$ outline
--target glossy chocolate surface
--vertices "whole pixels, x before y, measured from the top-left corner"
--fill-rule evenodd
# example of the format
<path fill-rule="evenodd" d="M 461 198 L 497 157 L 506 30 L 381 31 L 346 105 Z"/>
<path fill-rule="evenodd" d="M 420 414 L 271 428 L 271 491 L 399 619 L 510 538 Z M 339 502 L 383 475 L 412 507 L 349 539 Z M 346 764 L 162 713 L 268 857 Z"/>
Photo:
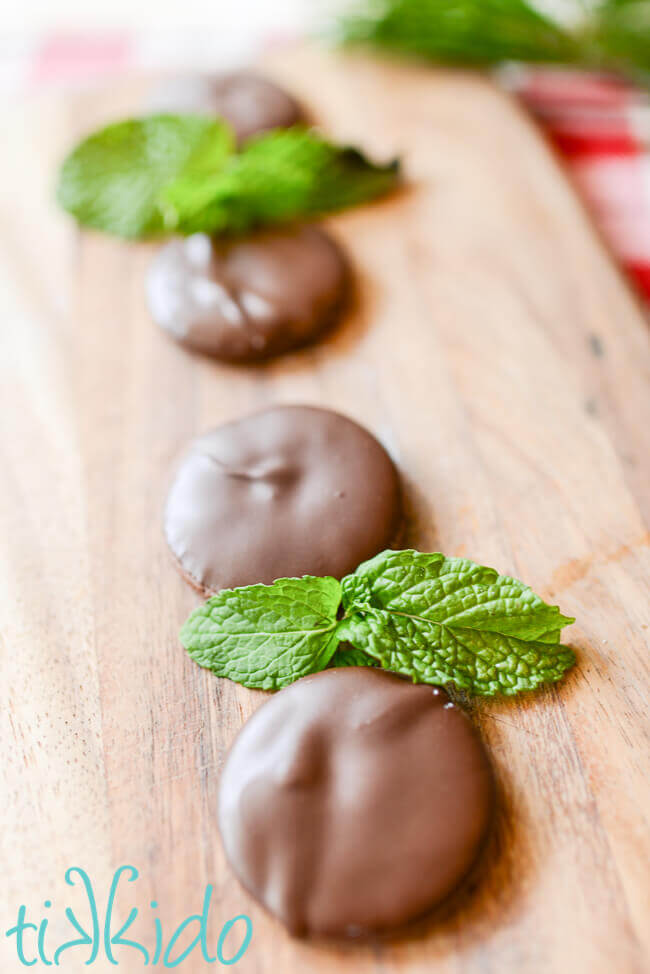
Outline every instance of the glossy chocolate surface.
<path fill-rule="evenodd" d="M 160 82 L 147 100 L 146 110 L 151 113 L 166 112 L 222 116 L 233 128 L 237 139 L 241 142 L 258 133 L 281 127 L 289 127 L 304 120 L 303 111 L 297 101 L 281 87 L 263 76 L 251 71 L 234 71 L 215 75 L 198 74 L 170 78 Z"/>
<path fill-rule="evenodd" d="M 228 361 L 253 362 L 284 353 L 313 341 L 336 320 L 344 302 L 348 282 L 346 261 L 340 248 L 328 234 L 313 226 L 259 232 L 245 237 L 218 241 L 202 234 L 175 239 L 163 246 L 154 258 L 147 279 L 148 304 L 153 319 L 176 339 L 190 349 Z"/>
<path fill-rule="evenodd" d="M 199 589 L 206 592 L 306 574 L 342 576 L 396 540 L 401 520 L 400 486 L 396 468 L 382 445 L 366 430 L 346 417 L 329 410 L 303 406 L 278 406 L 226 424 L 195 440 L 178 469 L 169 492 L 165 512 L 165 535 L 183 573 Z"/>
<path fill-rule="evenodd" d="M 493 778 L 486 752 L 468 717 L 439 688 L 412 684 L 382 670 L 366 668 L 331 669 L 303 679 L 271 697 L 242 728 L 231 749 L 221 776 L 219 808 L 220 829 L 227 857 L 244 886 L 296 935 L 356 936 L 398 928 L 428 911 L 455 890 L 477 859 L 492 821 L 494 798 Z"/>

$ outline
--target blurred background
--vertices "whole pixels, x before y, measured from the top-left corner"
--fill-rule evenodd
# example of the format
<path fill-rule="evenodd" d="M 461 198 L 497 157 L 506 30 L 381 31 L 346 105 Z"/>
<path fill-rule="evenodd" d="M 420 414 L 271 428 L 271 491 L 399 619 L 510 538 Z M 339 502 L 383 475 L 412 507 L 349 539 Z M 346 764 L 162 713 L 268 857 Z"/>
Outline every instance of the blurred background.
<path fill-rule="evenodd" d="M 5 92 L 25 83 L 47 79 L 51 82 L 87 78 L 116 70 L 125 63 L 144 68 L 176 67 L 209 70 L 220 64 L 230 65 L 250 59 L 261 46 L 288 41 L 298 35 L 320 29 L 343 4 L 333 0 L 283 0 L 271 3 L 267 0 L 217 0 L 208 4 L 200 0 L 179 3 L 175 0 L 141 0 L 135 3 L 124 0 L 95 0 L 89 3 L 82 0 L 28 0 L 25 4 L 5 5 L 1 16 L 0 81 Z"/>
<path fill-rule="evenodd" d="M 547 971 L 631 974 L 648 878 L 639 856 L 643 684 L 639 676 L 648 602 L 641 588 L 648 537 L 640 512 L 648 497 L 647 331 L 550 160 L 516 115 L 493 140 L 488 112 L 503 102 L 484 86 L 459 84 L 420 116 L 432 135 L 406 151 L 405 167 L 430 152 L 431 193 L 420 217 L 415 196 L 351 212 L 333 227 L 360 267 L 361 305 L 333 344 L 259 372 L 237 370 L 180 352 L 150 321 L 142 292 L 154 245 L 124 245 L 100 234 L 80 234 L 53 202 L 57 165 L 74 141 L 114 112 L 113 78 L 223 70 L 287 48 L 306 35 L 327 37 L 348 0 L 15 0 L 0 12 L 0 100 L 7 120 L 0 185 L 0 391 L 1 396 L 0 601 L 8 674 L 0 679 L 0 716 L 4 716 L 9 793 L 4 896 L 38 906 L 72 863 L 86 864 L 106 891 L 115 864 L 145 860 L 147 890 L 166 911 L 166 926 L 194 909 L 196 886 L 221 875 L 211 816 L 216 774 L 233 721 L 204 671 L 183 658 L 176 635 L 195 598 L 173 571 L 159 525 L 171 464 L 193 434 L 273 401 L 318 401 L 346 412 L 380 434 L 403 463 L 423 549 L 434 546 L 516 572 L 580 618 L 581 673 L 560 709 L 550 694 L 483 723 L 512 794 L 485 912 L 474 912 L 465 940 L 455 919 L 422 963 L 407 944 L 398 948 L 419 968 L 536 972 L 548 954 Z M 643 308 L 650 307 L 650 105 L 644 64 L 650 63 L 650 0 L 603 0 L 613 61 L 626 48 L 634 70 L 612 71 L 594 57 L 577 64 L 551 24 L 536 21 L 526 0 L 386 0 L 404 19 L 378 27 L 374 50 L 394 47 L 425 59 L 434 89 L 439 60 L 463 62 L 463 51 L 523 106 L 550 143 Z M 323 103 L 339 103 L 330 134 L 356 124 L 355 105 L 372 103 L 364 87 L 350 110 L 344 80 Z M 584 3 L 543 0 L 546 13 L 570 25 Z M 384 117 L 394 121 L 388 151 L 402 151 L 400 88 Z M 293 68 L 291 90 L 307 101 L 329 73 L 308 78 Z M 258 971 L 289 969 L 275 939 Z M 360 143 L 372 150 L 377 113 L 364 121 Z M 414 230 L 409 252 L 391 222 Z M 413 328 L 414 350 L 398 338 L 405 327 Z M 443 9 L 447 31 L 429 26 Z M 628 896 L 639 922 L 628 919 Z"/>
<path fill-rule="evenodd" d="M 376 32 L 375 44 L 431 59 L 463 60 L 467 50 L 480 67 L 493 71 L 500 84 L 514 92 L 534 115 L 557 150 L 608 245 L 624 267 L 641 300 L 650 303 L 650 101 L 647 94 L 650 75 L 650 2 L 646 0 L 333 0 L 213 0 L 156 0 L 30 0 L 4 5 L 0 20 L 0 99 L 28 97 L 41 90 L 103 83 L 112 76 L 136 72 L 208 72 L 237 66 L 308 35 L 333 37 L 338 17 L 351 10 L 398 12 L 395 18 Z M 606 11 L 588 70 L 551 37 L 551 54 L 545 27 L 529 23 L 530 9 L 539 11 L 563 27 L 571 27 L 595 9 Z M 438 25 L 429 26 L 439 9 L 458 34 L 448 38 Z M 634 67 L 633 72 L 604 72 L 598 60 L 604 48 L 603 66 L 618 62 Z M 504 53 L 522 51 L 522 60 L 502 59 Z M 535 62 L 556 62 L 541 68 L 531 66 Z"/>

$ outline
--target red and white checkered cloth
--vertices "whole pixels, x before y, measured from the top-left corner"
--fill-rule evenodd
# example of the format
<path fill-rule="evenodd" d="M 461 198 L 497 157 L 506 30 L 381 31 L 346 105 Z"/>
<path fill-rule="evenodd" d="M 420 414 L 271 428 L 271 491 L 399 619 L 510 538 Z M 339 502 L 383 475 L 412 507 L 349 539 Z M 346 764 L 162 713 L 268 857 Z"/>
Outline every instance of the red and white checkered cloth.
<path fill-rule="evenodd" d="M 604 238 L 623 265 L 642 296 L 650 304 L 650 94 L 615 78 L 568 70 L 523 68 L 503 73 L 504 81 L 516 92 L 539 121 L 554 145 L 566 162 L 576 185 L 583 195 Z"/>
<path fill-rule="evenodd" d="M 615 78 L 562 69 L 515 67 L 497 73 L 504 84 L 517 93 L 542 126 L 565 161 L 596 222 L 614 254 L 619 259 L 642 296 L 650 305 L 650 93 Z M 153 35 L 106 34 L 85 36 L 56 35 L 30 41 L 14 64 L 21 63 L 21 82 L 33 85 L 85 80 L 134 68 L 186 68 L 189 63 L 202 70 L 254 56 L 256 50 L 269 45 L 269 38 L 242 36 L 234 45 L 231 37 L 225 49 L 218 32 L 203 32 L 200 38 L 195 35 L 181 37 L 175 32 L 172 45 Z"/>

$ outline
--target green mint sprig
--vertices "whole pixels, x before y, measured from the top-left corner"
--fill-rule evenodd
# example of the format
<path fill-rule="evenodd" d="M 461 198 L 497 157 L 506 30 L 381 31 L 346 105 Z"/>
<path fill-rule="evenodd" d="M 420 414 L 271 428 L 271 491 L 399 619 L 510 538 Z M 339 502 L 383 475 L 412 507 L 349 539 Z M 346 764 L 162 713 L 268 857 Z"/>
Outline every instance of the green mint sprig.
<path fill-rule="evenodd" d="M 361 666 L 376 667 L 380 665 L 377 660 L 355 647 L 349 643 L 344 642 L 340 644 L 328 664 L 328 668 L 353 666 Z"/>
<path fill-rule="evenodd" d="M 650 68 L 650 0 L 600 0 L 587 4 L 580 0 L 570 0 L 563 8 L 566 15 L 561 21 L 542 9 L 543 5 L 531 0 L 358 0 L 350 12 L 343 14 L 338 23 L 338 37 L 343 43 L 368 45 L 435 62 L 483 66 L 509 61 L 567 64 L 581 68 L 614 70 L 634 75 L 647 82 Z"/>
<path fill-rule="evenodd" d="M 224 121 L 189 115 L 158 115 L 114 123 L 84 139 L 65 159 L 60 169 L 57 200 L 82 225 L 130 239 L 154 236 L 167 232 L 226 234 L 313 217 L 373 199 L 393 189 L 398 182 L 399 163 L 375 164 L 354 148 L 335 145 L 312 130 L 300 126 L 265 134 L 247 142 L 239 152 L 230 128 Z"/>
<path fill-rule="evenodd" d="M 206 178 L 221 168 L 234 150 L 234 138 L 229 128 L 220 121 L 197 116 L 158 115 L 114 123 L 88 136 L 67 156 L 60 169 L 57 193 L 58 202 L 83 225 L 127 238 L 136 238 L 159 234 L 164 230 L 163 212 L 160 205 L 160 193 L 174 180 L 180 178 Z"/>
<path fill-rule="evenodd" d="M 636 76 L 647 85 L 650 79 L 650 0 L 602 0 L 587 23 L 584 31 L 585 43 L 590 46 L 594 66 L 623 72 Z"/>
<path fill-rule="evenodd" d="M 347 42 L 362 42 L 444 62 L 482 65 L 504 60 L 528 60 L 550 62 L 566 61 L 576 56 L 576 45 L 569 32 L 527 0 L 361 0 L 351 12 L 343 15 L 340 25 L 342 39 Z"/>
<path fill-rule="evenodd" d="M 340 582 L 332 578 L 280 579 L 270 586 L 258 585 L 222 591 L 193 612 L 181 629 L 181 643 L 197 663 L 252 688 L 278 689 L 307 674 L 320 671 L 330 665 L 378 665 L 419 682 L 448 685 L 482 696 L 513 695 L 558 680 L 576 662 L 572 650 L 560 644 L 560 629 L 574 621 L 546 603 L 523 583 L 466 559 L 417 552 L 388 550 L 363 564 Z M 342 640 L 352 645 L 337 648 Z"/>
<path fill-rule="evenodd" d="M 193 612 L 181 630 L 181 641 L 194 660 L 219 674 L 251 688 L 276 689 L 289 684 L 302 676 L 326 667 L 339 644 L 337 614 L 341 599 L 341 585 L 335 578 L 306 576 L 299 579 L 278 579 L 271 586 L 256 585 L 221 591 Z"/>
<path fill-rule="evenodd" d="M 208 230 L 212 233 L 244 232 L 255 226 L 273 225 L 313 217 L 370 200 L 387 192 L 395 186 L 398 170 L 396 161 L 382 166 L 372 163 L 356 149 L 336 146 L 307 129 L 298 127 L 284 130 L 280 129 L 247 143 L 243 151 L 230 157 L 222 169 L 208 178 L 199 180 L 192 174 L 182 175 L 162 191 L 162 203 L 168 228 L 188 233 Z"/>

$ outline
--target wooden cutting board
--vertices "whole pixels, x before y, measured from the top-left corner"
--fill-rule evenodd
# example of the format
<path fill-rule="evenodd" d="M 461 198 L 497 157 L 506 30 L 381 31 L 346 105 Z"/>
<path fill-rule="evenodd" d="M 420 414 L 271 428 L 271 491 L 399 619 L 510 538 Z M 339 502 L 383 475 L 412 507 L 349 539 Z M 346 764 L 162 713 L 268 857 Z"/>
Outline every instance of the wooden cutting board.
<path fill-rule="evenodd" d="M 187 354 L 152 325 L 143 301 L 143 276 L 154 249 L 77 231 L 50 201 L 56 163 L 79 135 L 110 118 L 138 111 L 145 85 L 139 79 L 76 96 L 46 95 L 3 108 L 0 259 L 2 392 L 0 506 L 2 673 L 1 677 L 3 931 L 14 923 L 19 904 L 50 921 L 47 943 L 54 947 L 72 936 L 63 911 L 68 904 L 87 919 L 81 887 L 64 884 L 65 869 L 83 866 L 102 906 L 115 868 L 132 863 L 141 876 L 118 890 L 116 913 L 124 919 L 133 905 L 141 911 L 129 934 L 153 948 L 153 899 L 167 937 L 187 915 L 201 910 L 205 885 L 212 882 L 211 943 L 229 917 L 249 912 L 254 926 L 252 945 L 234 969 L 253 974 L 451 972 L 624 974 L 648 970 L 648 708 L 650 365 L 647 325 L 538 132 L 510 100 L 480 77 L 297 49 L 286 53 L 268 70 L 298 94 L 332 138 L 357 142 L 381 157 L 402 154 L 411 187 L 389 201 L 345 213 L 328 223 L 350 253 L 359 281 L 358 304 L 335 334 L 315 348 L 259 368 L 228 367 Z M 580 662 L 560 687 L 509 702 L 474 703 L 474 716 L 493 754 L 502 796 L 498 830 L 481 881 L 465 903 L 399 940 L 362 946 L 313 945 L 293 941 L 245 895 L 224 863 L 214 816 L 221 764 L 235 732 L 265 697 L 198 669 L 181 651 L 176 631 L 198 598 L 175 572 L 161 535 L 161 512 L 171 465 L 193 436 L 217 424 L 277 401 L 330 405 L 363 423 L 389 447 L 404 474 L 413 547 L 467 556 L 518 576 L 579 621 L 567 633 Z M 2 970 L 19 970 L 14 941 L 0 937 Z M 141 971 L 141 954 L 122 947 L 120 970 Z M 61 959 L 62 970 L 81 971 L 88 952 L 77 950 Z M 194 952 L 179 969 L 193 973 L 210 969 Z M 100 951 L 94 970 L 113 970 Z"/>

